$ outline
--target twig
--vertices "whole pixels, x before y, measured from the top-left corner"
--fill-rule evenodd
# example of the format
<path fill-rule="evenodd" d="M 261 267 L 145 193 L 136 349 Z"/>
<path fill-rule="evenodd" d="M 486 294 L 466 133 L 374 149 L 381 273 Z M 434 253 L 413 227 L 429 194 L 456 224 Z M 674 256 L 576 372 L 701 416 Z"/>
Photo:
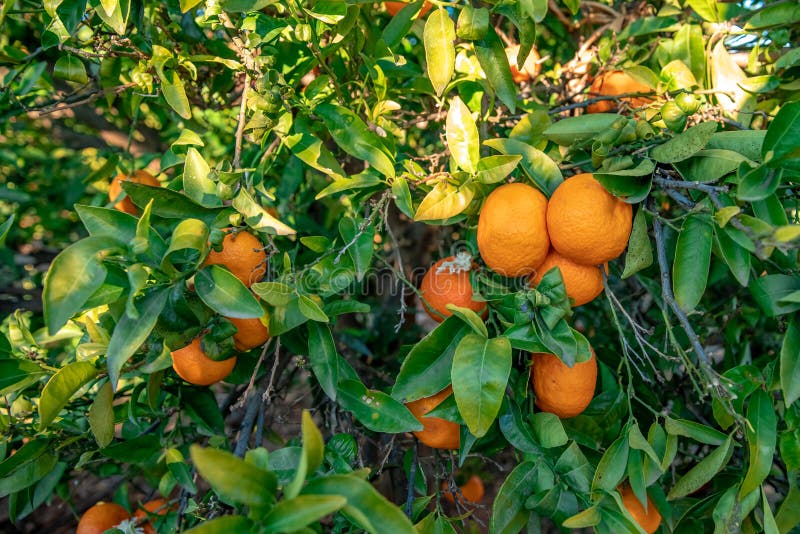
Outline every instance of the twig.
<path fill-rule="evenodd" d="M 240 106 L 237 123 L 237 127 L 235 135 L 235 144 L 234 157 L 232 163 L 234 170 L 240 168 L 240 162 L 244 124 L 246 118 L 247 98 L 251 80 L 250 74 L 246 71 L 245 76 L 245 81 L 242 93 Z"/>

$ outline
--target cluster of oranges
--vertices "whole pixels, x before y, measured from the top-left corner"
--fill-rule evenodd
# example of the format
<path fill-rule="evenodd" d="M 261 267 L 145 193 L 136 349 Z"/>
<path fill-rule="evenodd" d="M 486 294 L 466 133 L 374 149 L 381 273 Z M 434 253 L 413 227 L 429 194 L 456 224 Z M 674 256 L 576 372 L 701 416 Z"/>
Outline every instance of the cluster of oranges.
<path fill-rule="evenodd" d="M 632 207 L 609 193 L 591 174 L 585 173 L 568 178 L 555 191 L 549 200 L 538 189 L 523 183 L 509 183 L 496 188 L 485 200 L 479 215 L 477 239 L 480 254 L 487 266 L 497 273 L 509 277 L 528 277 L 532 284 L 537 284 L 552 267 L 560 270 L 567 294 L 575 307 L 588 303 L 600 294 L 603 288 L 602 267 L 622 253 L 627 245 L 632 225 Z M 531 374 L 537 407 L 566 419 L 580 414 L 590 404 L 596 385 L 597 365 L 593 350 L 590 359 L 568 368 L 555 354 L 532 354 Z M 474 299 L 469 273 L 472 267 L 470 258 L 458 256 L 441 259 L 427 272 L 421 284 L 420 292 L 429 315 L 439 322 L 452 313 L 445 307 L 451 303 L 486 315 L 486 303 Z M 423 423 L 424 429 L 415 434 L 423 443 L 436 448 L 458 448 L 459 426 L 443 419 L 423 417 L 451 393 L 449 388 L 434 396 L 409 403 L 408 407 Z"/>
<path fill-rule="evenodd" d="M 228 230 L 222 242 L 222 249 L 218 251 L 210 251 L 203 265 L 217 265 L 224 266 L 248 288 L 263 277 L 266 271 L 266 256 L 263 245 L 256 236 L 247 231 L 234 231 Z M 237 360 L 236 356 L 220 361 L 216 361 L 208 357 L 202 346 L 202 339 L 197 337 L 188 345 L 172 352 L 173 368 L 180 377 L 191 384 L 205 386 L 224 380 L 233 370 Z M 233 336 L 236 350 L 247 351 L 263 345 L 270 337 L 265 316 L 261 318 L 242 319 L 238 318 L 227 318 L 238 330 Z M 160 186 L 158 180 L 147 171 L 140 170 L 131 175 L 118 174 L 112 181 L 109 187 L 109 198 L 116 209 L 132 215 L 138 215 L 139 210 L 129 197 L 123 195 L 122 182 L 126 181 L 156 187 Z"/>
<path fill-rule="evenodd" d="M 170 510 L 175 510 L 176 506 L 171 506 L 163 499 L 159 498 L 146 502 L 131 515 L 125 508 L 118 504 L 114 503 L 99 502 L 87 509 L 81 517 L 75 534 L 100 534 L 109 529 L 116 527 L 126 532 L 127 525 L 136 525 L 145 534 L 156 534 L 156 530 L 150 523 L 151 516 L 166 516 Z"/>

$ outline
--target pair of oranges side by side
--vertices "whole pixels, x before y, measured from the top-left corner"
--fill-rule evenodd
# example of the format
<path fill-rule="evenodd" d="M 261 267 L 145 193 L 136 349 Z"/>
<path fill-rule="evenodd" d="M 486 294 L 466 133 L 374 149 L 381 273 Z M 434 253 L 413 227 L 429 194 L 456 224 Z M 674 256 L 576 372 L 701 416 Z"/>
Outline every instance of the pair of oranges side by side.
<path fill-rule="evenodd" d="M 170 507 L 165 500 L 160 498 L 145 502 L 132 516 L 124 507 L 112 502 L 108 503 L 100 501 L 85 511 L 81 517 L 76 530 L 76 534 L 100 534 L 114 527 L 123 528 L 128 524 L 134 524 L 146 534 L 156 534 L 156 529 L 148 522 L 151 516 L 163 516 L 177 509 L 175 506 Z"/>

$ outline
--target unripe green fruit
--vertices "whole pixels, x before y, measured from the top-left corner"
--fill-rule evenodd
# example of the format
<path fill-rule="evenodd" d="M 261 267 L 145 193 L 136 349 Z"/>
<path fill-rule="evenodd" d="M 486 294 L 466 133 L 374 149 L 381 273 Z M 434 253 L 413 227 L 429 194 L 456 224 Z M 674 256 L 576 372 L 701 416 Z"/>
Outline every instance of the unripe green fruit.
<path fill-rule="evenodd" d="M 683 131 L 687 121 L 686 116 L 674 101 L 668 101 L 662 106 L 661 113 L 662 118 L 667 127 L 674 132 L 679 133 Z"/>
<path fill-rule="evenodd" d="M 675 102 L 680 109 L 686 114 L 689 115 L 695 113 L 699 108 L 700 104 L 699 100 L 695 95 L 688 93 L 681 93 L 675 97 Z"/>

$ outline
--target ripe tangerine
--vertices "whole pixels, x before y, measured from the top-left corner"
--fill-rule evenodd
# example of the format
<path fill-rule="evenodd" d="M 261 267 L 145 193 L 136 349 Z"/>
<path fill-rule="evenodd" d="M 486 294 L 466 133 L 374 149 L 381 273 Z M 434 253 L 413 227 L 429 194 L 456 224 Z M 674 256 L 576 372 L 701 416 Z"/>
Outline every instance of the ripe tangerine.
<path fill-rule="evenodd" d="M 648 494 L 647 499 L 647 508 L 644 507 L 628 484 L 617 487 L 621 494 L 623 503 L 625 507 L 631 515 L 647 534 L 653 534 L 658 528 L 663 518 Z"/>
<path fill-rule="evenodd" d="M 77 527 L 76 534 L 100 534 L 111 528 L 115 527 L 124 521 L 129 520 L 131 516 L 125 508 L 115 503 L 107 503 L 102 501 L 97 503 L 85 511 L 80 520 Z"/>
<path fill-rule="evenodd" d="M 427 413 L 431 411 L 448 397 L 452 392 L 452 386 L 449 386 L 433 396 L 413 401 L 405 404 L 411 412 L 424 426 L 423 430 L 414 432 L 415 436 L 423 443 L 433 448 L 446 449 L 458 449 L 460 445 L 460 425 L 437 417 L 424 417 Z"/>
<path fill-rule="evenodd" d="M 544 262 L 531 277 L 532 282 L 538 285 L 546 273 L 556 266 L 560 271 L 567 294 L 573 301 L 573 307 L 577 307 L 592 301 L 603 291 L 602 274 L 598 266 L 578 264 L 561 255 L 552 247 Z"/>
<path fill-rule="evenodd" d="M 535 403 L 542 411 L 552 413 L 561 418 L 570 418 L 578 415 L 583 412 L 590 403 L 594 395 L 598 371 L 594 351 L 592 350 L 590 359 L 584 362 L 576 363 L 571 368 L 564 363 L 555 354 L 539 353 L 532 354 L 531 377 L 535 395 Z"/>
<path fill-rule="evenodd" d="M 438 322 L 452 315 L 451 311 L 447 309 L 447 303 L 470 309 L 485 316 L 486 312 L 486 303 L 473 300 L 473 289 L 470 281 L 471 257 L 467 254 L 461 254 L 457 256 L 450 256 L 439 260 L 427 271 L 420 285 L 420 293 L 422 297 L 425 310 L 431 318 Z"/>
<path fill-rule="evenodd" d="M 208 386 L 224 379 L 233 371 L 237 360 L 235 356 L 226 360 L 216 361 L 207 357 L 201 345 L 201 338 L 197 337 L 188 345 L 172 352 L 173 368 L 180 377 L 187 382 L 195 385 Z"/>
<path fill-rule="evenodd" d="M 270 337 L 268 327 L 258 318 L 249 318 L 245 319 L 235 318 L 226 318 L 237 328 L 237 332 L 233 336 L 236 349 L 242 351 L 247 351 L 263 345 Z"/>
<path fill-rule="evenodd" d="M 555 190 L 547 206 L 547 228 L 552 246 L 563 256 L 576 263 L 584 265 L 600 265 L 618 257 L 626 249 L 632 226 L 632 206 L 612 195 L 590 173 L 582 173 L 567 179 Z"/>
<path fill-rule="evenodd" d="M 138 523 L 140 527 L 144 530 L 144 534 L 156 534 L 156 530 L 150 523 L 148 520 L 149 515 L 165 516 L 170 510 L 174 510 L 176 507 L 168 507 L 167 503 L 164 499 L 158 498 L 145 503 L 135 512 L 133 517 Z"/>
<path fill-rule="evenodd" d="M 535 48 L 532 48 L 528 56 L 525 60 L 520 70 L 518 66 L 518 56 L 520 48 L 519 44 L 506 47 L 505 51 L 509 64 L 512 76 L 514 82 L 518 84 L 522 82 L 527 81 L 539 75 L 541 71 L 540 57 Z"/>
<path fill-rule="evenodd" d="M 528 276 L 543 263 L 550 246 L 546 216 L 548 203 L 547 199 L 540 191 L 529 185 L 522 183 L 509 183 L 496 188 L 486 199 L 480 211 L 477 234 L 478 247 L 482 258 L 490 268 L 499 274 L 510 277 Z"/>
<path fill-rule="evenodd" d="M 617 70 L 604 72 L 595 78 L 589 89 L 589 97 L 600 96 L 613 96 L 631 93 L 652 93 L 652 88 L 642 83 L 623 71 Z M 617 107 L 617 103 L 613 100 L 603 100 L 590 104 L 586 109 L 586 113 L 601 113 L 614 111 Z M 625 97 L 618 99 L 635 108 L 643 107 L 652 101 L 652 98 L 642 96 L 638 97 Z"/>
<path fill-rule="evenodd" d="M 387 12 L 393 17 L 402 9 L 407 6 L 411 2 L 397 1 L 387 1 L 383 3 Z M 418 18 L 422 18 L 432 9 L 433 5 L 426 0 L 419 12 Z"/>
<path fill-rule="evenodd" d="M 455 496 L 449 490 L 447 481 L 443 481 L 441 488 L 442 488 L 444 498 L 450 502 L 455 504 L 457 498 L 460 504 L 474 503 L 479 503 L 483 498 L 485 491 L 484 485 L 479 476 L 473 474 L 464 484 L 459 486 L 460 493 Z"/>
<path fill-rule="evenodd" d="M 109 187 L 109 200 L 117 202 L 113 205 L 116 209 L 132 215 L 139 215 L 139 209 L 128 196 L 118 200 L 123 193 L 122 182 L 126 181 L 160 188 L 160 184 L 154 176 L 145 170 L 138 170 L 131 176 L 120 174 L 114 177 Z"/>
<path fill-rule="evenodd" d="M 203 265 L 211 265 L 218 264 L 226 267 L 240 280 L 248 287 L 262 278 L 266 272 L 266 254 L 263 249 L 264 247 L 260 240 L 247 230 L 236 232 L 228 231 L 223 240 L 221 252 L 210 251 Z"/>

